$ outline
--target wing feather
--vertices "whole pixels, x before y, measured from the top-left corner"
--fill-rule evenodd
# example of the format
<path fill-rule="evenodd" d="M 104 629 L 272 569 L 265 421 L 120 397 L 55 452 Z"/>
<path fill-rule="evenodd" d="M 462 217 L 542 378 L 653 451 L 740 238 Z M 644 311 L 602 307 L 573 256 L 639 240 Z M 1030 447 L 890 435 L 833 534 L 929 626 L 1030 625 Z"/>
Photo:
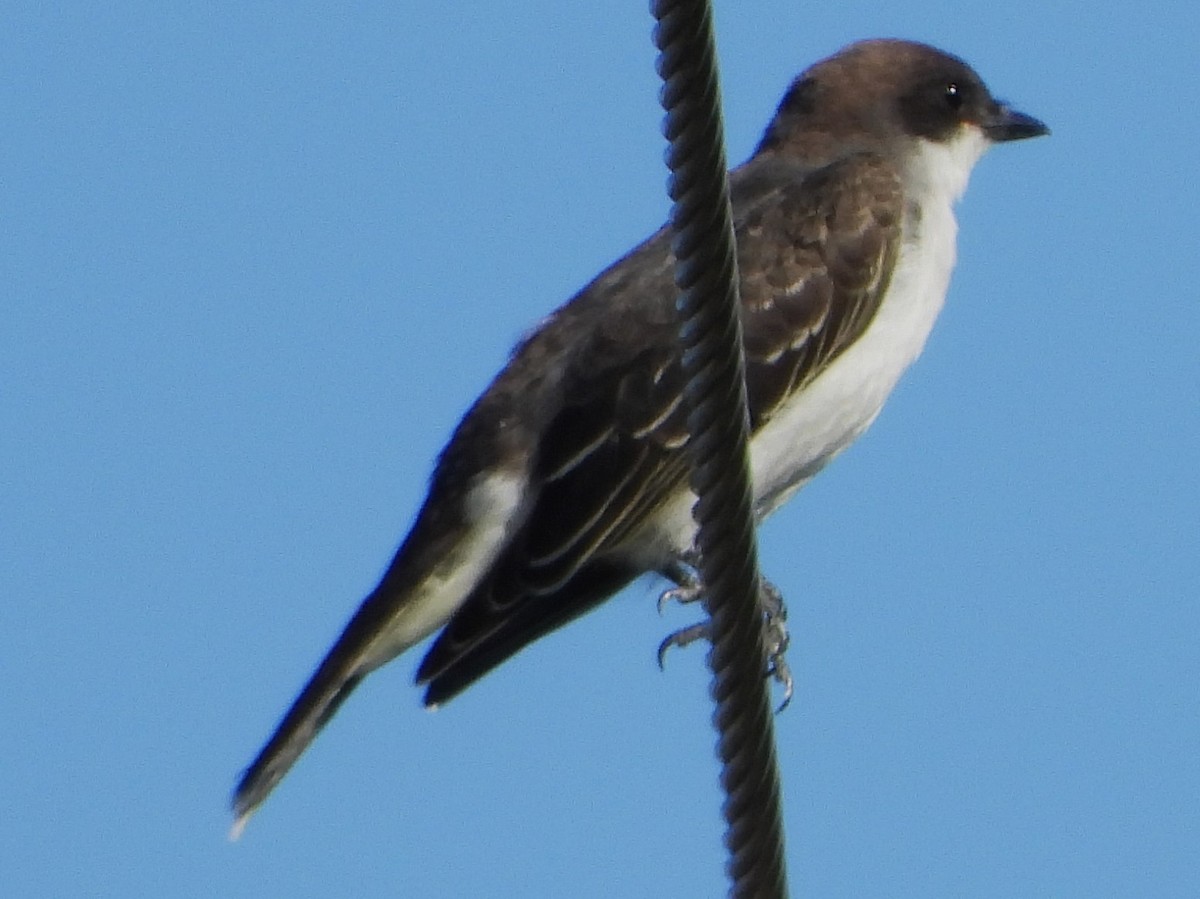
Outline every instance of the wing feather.
<path fill-rule="evenodd" d="M 628 275 L 619 263 L 571 303 L 622 304 L 622 316 L 607 315 L 572 358 L 560 392 L 572 402 L 559 408 L 539 439 L 532 501 L 526 521 L 488 575 L 457 611 L 423 660 L 417 681 L 429 684 L 428 702 L 445 700 L 537 637 L 592 607 L 640 572 L 622 568 L 629 541 L 642 539 L 658 506 L 684 489 L 687 472 L 683 377 L 677 351 L 666 237 L 661 233 L 634 254 L 654 254 L 651 276 L 638 285 L 656 296 L 630 303 Z M 761 428 L 795 391 L 802 389 L 867 328 L 880 305 L 898 250 L 903 198 L 897 174 L 878 156 L 860 153 L 781 186 L 774 179 L 755 178 L 748 162 L 734 191 L 751 428 Z M 746 185 L 763 184 L 757 193 Z"/>

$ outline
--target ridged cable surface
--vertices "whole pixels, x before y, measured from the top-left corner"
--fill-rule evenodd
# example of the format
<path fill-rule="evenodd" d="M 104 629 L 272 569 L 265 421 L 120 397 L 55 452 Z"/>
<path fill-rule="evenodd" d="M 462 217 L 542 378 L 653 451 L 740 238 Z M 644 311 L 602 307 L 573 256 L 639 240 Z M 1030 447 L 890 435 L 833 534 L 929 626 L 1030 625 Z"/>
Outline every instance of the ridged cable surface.
<path fill-rule="evenodd" d="M 780 793 L 758 592 L 759 580 L 747 451 L 748 433 L 735 245 L 730 209 L 711 10 L 709 0 L 654 0 L 655 30 L 668 151 L 679 307 L 693 468 L 692 485 L 699 498 L 694 512 L 699 528 L 697 544 L 712 646 L 709 655 L 722 781 L 731 897 L 786 897 L 786 882 Z"/>

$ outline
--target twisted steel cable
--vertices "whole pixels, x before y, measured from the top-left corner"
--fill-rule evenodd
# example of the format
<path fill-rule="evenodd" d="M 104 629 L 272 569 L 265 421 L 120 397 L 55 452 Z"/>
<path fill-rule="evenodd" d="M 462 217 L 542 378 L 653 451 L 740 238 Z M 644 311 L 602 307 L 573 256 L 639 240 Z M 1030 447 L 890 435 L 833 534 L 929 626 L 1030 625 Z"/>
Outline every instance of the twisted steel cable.
<path fill-rule="evenodd" d="M 731 216 L 711 10 L 709 0 L 654 0 L 652 5 L 667 138 L 675 265 L 689 420 L 693 491 L 699 496 L 694 512 L 698 525 L 697 548 L 711 643 L 709 655 L 723 789 L 731 897 L 786 897 L 786 885 L 780 792 L 769 694 L 748 456 L 748 425 L 735 243 Z"/>

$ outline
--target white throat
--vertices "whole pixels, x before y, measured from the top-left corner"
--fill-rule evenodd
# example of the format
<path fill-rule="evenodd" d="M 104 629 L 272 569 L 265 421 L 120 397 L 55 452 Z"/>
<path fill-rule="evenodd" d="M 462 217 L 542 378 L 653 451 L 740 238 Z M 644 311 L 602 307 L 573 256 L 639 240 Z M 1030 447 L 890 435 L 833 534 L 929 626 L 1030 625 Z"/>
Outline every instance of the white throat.
<path fill-rule="evenodd" d="M 952 204 L 960 199 L 966 189 L 972 169 L 991 143 L 978 126 L 963 126 L 955 137 L 945 142 L 918 140 L 916 150 L 907 160 L 905 180 L 911 196 L 923 204 L 929 201 L 938 201 Z"/>

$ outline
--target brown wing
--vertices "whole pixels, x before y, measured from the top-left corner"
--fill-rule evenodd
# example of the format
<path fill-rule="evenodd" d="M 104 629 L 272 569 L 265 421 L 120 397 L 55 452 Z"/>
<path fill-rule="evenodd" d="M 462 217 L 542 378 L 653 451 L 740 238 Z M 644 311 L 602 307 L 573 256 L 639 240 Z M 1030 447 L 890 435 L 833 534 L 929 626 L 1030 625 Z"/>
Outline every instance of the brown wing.
<path fill-rule="evenodd" d="M 877 311 L 898 254 L 903 197 L 899 181 L 891 167 L 876 156 L 864 154 L 845 159 L 811 175 L 800 188 L 784 192 L 776 203 L 759 206 L 738 231 L 747 386 L 753 430 L 769 419 L 789 395 L 807 385 L 865 330 Z"/>
<path fill-rule="evenodd" d="M 588 339 L 569 362 L 560 392 L 565 401 L 539 436 L 530 490 L 537 492 L 524 523 L 490 572 L 452 618 L 422 661 L 417 681 L 428 684 L 427 703 L 442 702 L 535 639 L 598 604 L 641 573 L 627 550 L 662 503 L 683 488 L 687 476 L 686 415 L 681 403 L 683 379 L 678 356 L 666 236 L 660 233 L 600 278 L 567 307 L 590 305 L 600 311 Z M 765 177 L 753 160 L 735 175 L 735 215 L 752 428 L 760 427 L 793 391 L 803 388 L 865 329 L 878 307 L 897 253 L 903 197 L 895 173 L 880 158 L 865 154 L 840 161 L 799 181 Z"/>

